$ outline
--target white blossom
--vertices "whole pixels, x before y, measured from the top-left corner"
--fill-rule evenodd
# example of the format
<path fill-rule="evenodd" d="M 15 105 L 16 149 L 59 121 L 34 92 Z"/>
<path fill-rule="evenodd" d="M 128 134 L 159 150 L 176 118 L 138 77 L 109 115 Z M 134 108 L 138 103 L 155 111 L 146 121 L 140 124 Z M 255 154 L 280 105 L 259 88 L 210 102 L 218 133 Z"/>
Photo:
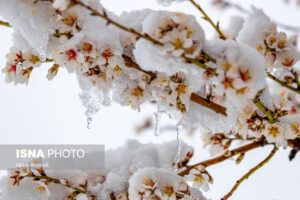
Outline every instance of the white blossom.
<path fill-rule="evenodd" d="M 70 4 L 70 0 L 55 0 L 53 3 L 53 7 L 56 9 L 62 10 L 62 11 L 66 9 L 69 5 Z"/>

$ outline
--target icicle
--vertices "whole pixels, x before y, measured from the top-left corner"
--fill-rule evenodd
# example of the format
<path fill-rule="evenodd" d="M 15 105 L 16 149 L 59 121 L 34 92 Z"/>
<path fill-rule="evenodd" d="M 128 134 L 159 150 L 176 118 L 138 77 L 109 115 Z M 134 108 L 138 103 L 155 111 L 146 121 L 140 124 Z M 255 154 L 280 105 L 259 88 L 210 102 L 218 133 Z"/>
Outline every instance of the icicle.
<path fill-rule="evenodd" d="M 87 129 L 91 129 L 91 124 L 93 119 L 91 118 L 93 117 L 87 117 Z"/>
<path fill-rule="evenodd" d="M 91 125 L 93 120 L 93 116 L 97 113 L 103 104 L 105 104 L 105 100 L 104 97 L 103 92 L 95 87 L 94 86 L 90 79 L 86 77 L 78 76 L 77 79 L 78 77 L 79 86 L 81 87 L 82 91 L 79 95 L 82 104 L 86 109 L 85 114 L 87 118 L 87 128 L 91 130 Z"/>
<path fill-rule="evenodd" d="M 174 160 L 174 169 L 177 173 L 178 171 L 178 165 L 180 161 L 181 153 L 182 143 L 181 139 L 180 134 L 182 130 L 182 126 L 181 122 L 178 122 L 177 127 L 176 125 L 177 137 L 177 152 L 176 156 Z"/>
<path fill-rule="evenodd" d="M 154 134 L 155 136 L 159 136 L 160 132 L 160 121 L 161 115 L 165 112 L 161 110 L 160 109 L 159 104 L 157 104 L 157 112 L 154 113 L 155 119 L 155 130 Z"/>
<path fill-rule="evenodd" d="M 92 113 L 88 111 L 88 108 L 86 112 L 85 113 L 85 114 L 87 118 L 87 129 L 91 129 L 91 125 L 93 120 L 93 115 L 92 117 L 93 114 Z"/>
<path fill-rule="evenodd" d="M 87 91 L 89 92 L 84 92 L 80 94 L 80 98 L 85 108 L 86 106 L 86 110 L 85 114 L 87 118 L 87 128 L 90 129 L 91 129 L 91 125 L 93 120 L 93 116 L 98 112 L 101 106 L 101 98 L 93 93 L 93 91 Z"/>

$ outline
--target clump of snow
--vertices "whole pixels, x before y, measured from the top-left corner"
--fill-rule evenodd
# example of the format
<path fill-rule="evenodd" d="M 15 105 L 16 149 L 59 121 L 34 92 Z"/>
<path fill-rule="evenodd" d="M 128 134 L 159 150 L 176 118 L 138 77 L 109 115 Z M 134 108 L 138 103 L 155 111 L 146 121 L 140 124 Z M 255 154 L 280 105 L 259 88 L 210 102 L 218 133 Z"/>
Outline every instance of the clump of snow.
<path fill-rule="evenodd" d="M 164 169 L 149 168 L 145 168 L 136 172 L 131 178 L 129 182 L 130 184 L 129 191 L 129 199 L 176 199 L 177 194 L 183 195 L 183 199 L 192 200 L 192 199 L 197 200 L 204 200 L 205 198 L 199 193 L 195 196 L 189 192 L 189 187 L 182 177 L 181 177 Z"/>
<path fill-rule="evenodd" d="M 266 67 L 270 70 L 272 70 L 274 64 L 278 67 L 290 67 L 299 60 L 299 52 L 295 48 L 291 41 L 287 39 L 286 33 L 277 31 L 277 26 L 270 19 L 261 9 L 257 9 L 253 7 L 252 12 L 246 19 L 244 24 L 237 38 L 237 41 L 245 43 L 251 46 L 257 50 L 260 54 L 264 56 L 267 65 Z"/>
<path fill-rule="evenodd" d="M 225 41 L 223 40 L 214 40 L 207 43 L 206 50 L 207 53 L 212 56 L 216 59 L 216 69 L 218 76 L 212 78 L 211 80 L 215 86 L 214 90 L 217 95 L 222 96 L 225 91 L 227 99 L 234 100 L 238 103 L 238 99 L 250 99 L 254 98 L 257 92 L 262 89 L 265 85 L 266 76 L 265 69 L 265 63 L 263 57 L 257 52 L 252 48 L 246 45 L 237 42 L 229 39 Z"/>
<path fill-rule="evenodd" d="M 194 58 L 198 56 L 205 43 L 205 36 L 203 30 L 194 17 L 182 13 L 178 13 L 161 11 L 154 11 L 143 21 L 143 32 L 163 43 L 163 46 L 155 45 L 148 41 L 142 40 L 138 41 L 135 48 L 134 53 L 137 62 L 143 69 L 153 71 L 164 72 L 170 75 L 180 71 L 184 72 L 188 72 L 192 75 L 195 74 L 199 74 L 199 70 L 195 65 L 179 63 L 180 57 L 181 55 Z"/>
<path fill-rule="evenodd" d="M 223 32 L 225 34 L 226 38 L 235 40 L 238 35 L 241 29 L 243 28 L 244 20 L 242 17 L 237 16 L 233 16 L 232 18 L 231 16 L 229 23 L 227 27 Z"/>

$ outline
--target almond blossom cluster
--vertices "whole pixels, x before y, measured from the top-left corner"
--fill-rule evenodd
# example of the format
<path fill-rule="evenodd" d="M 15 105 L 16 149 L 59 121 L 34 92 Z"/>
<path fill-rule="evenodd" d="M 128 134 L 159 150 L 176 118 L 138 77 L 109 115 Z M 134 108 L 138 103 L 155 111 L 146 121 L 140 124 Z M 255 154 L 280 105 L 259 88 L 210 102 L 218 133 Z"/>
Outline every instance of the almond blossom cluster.
<path fill-rule="evenodd" d="M 5 57 L 7 58 L 7 62 L 5 67 L 2 71 L 6 74 L 6 82 L 13 82 L 16 84 L 22 84 L 26 83 L 27 85 L 30 76 L 33 69 L 39 67 L 42 63 L 39 57 L 38 56 L 33 54 L 32 51 L 25 51 L 25 52 L 19 49 L 13 47 L 10 51 L 12 51 Z"/>
<path fill-rule="evenodd" d="M 216 96 L 221 96 L 225 95 L 231 98 L 241 98 L 252 99 L 256 94 L 258 90 L 264 88 L 265 84 L 266 74 L 264 70 L 264 62 L 263 58 L 257 55 L 257 52 L 245 45 L 236 42 L 232 40 L 219 40 L 210 42 L 207 46 L 207 52 L 215 58 L 215 65 L 217 76 L 208 81 L 213 81 L 212 90 Z M 217 46 L 220 48 L 214 49 L 213 47 Z"/>
<path fill-rule="evenodd" d="M 157 11 L 158 12 L 151 12 L 143 22 L 142 31 L 158 41 L 160 45 L 154 45 L 150 42 L 145 40 L 139 40 L 136 44 L 135 49 L 133 53 L 138 64 L 145 70 L 164 72 L 168 75 L 174 75 L 174 72 L 183 72 L 190 75 L 201 75 L 203 70 L 198 70 L 196 66 L 184 65 L 184 57 L 197 59 L 200 55 L 205 43 L 205 36 L 203 30 L 194 17 L 181 13 Z M 157 52 L 154 55 L 153 52 Z M 148 55 L 152 56 L 144 56 Z"/>
<path fill-rule="evenodd" d="M 285 32 L 278 32 L 276 24 L 272 23 L 270 19 L 260 10 L 256 10 L 254 9 L 252 14 L 245 20 L 243 29 L 240 32 L 237 38 L 238 41 L 245 43 L 251 46 L 257 50 L 261 55 L 263 55 L 266 61 L 266 67 L 271 71 L 273 67 L 278 68 L 289 68 L 293 66 L 299 59 L 299 53 L 295 47 L 293 38 L 288 39 Z M 251 28 L 253 27 L 258 27 L 255 29 Z"/>
<path fill-rule="evenodd" d="M 234 141 L 239 139 L 239 137 L 235 136 L 233 137 L 232 135 L 228 136 L 227 135 L 222 133 L 218 133 L 212 134 L 211 132 L 207 131 L 205 131 L 201 136 L 202 141 L 203 145 L 204 148 L 209 147 L 210 154 L 212 155 L 216 155 L 224 153 L 229 149 Z"/>
<path fill-rule="evenodd" d="M 129 199 L 182 199 L 193 200 L 200 199 L 198 200 L 204 199 L 201 194 L 197 189 L 189 187 L 183 178 L 177 176 L 165 170 L 161 170 L 150 168 L 146 168 L 139 171 L 132 177 L 130 181 L 129 194 Z"/>
<path fill-rule="evenodd" d="M 201 188 L 204 191 L 208 191 L 209 189 L 209 183 L 212 183 L 212 181 L 211 177 L 205 169 L 205 167 L 200 165 L 190 171 L 190 174 L 186 176 L 186 179 L 192 182 L 192 185 L 197 188 Z"/>
<path fill-rule="evenodd" d="M 243 108 L 238 116 L 238 121 L 237 125 L 239 134 L 246 138 L 247 137 L 256 137 L 254 138 L 265 137 L 269 143 L 274 143 L 278 146 L 288 146 L 288 141 L 299 137 L 300 132 L 299 125 L 299 115 L 294 113 L 292 109 L 291 104 L 286 107 L 282 107 L 286 104 L 289 104 L 283 99 L 277 101 L 279 102 L 278 107 L 272 107 L 275 111 L 271 111 L 281 120 L 276 119 L 276 122 L 271 122 L 266 118 L 265 114 L 259 109 L 257 107 L 252 101 Z"/>
<path fill-rule="evenodd" d="M 299 73 L 297 63 L 300 55 L 293 38 L 287 40 L 287 35 L 283 32 L 278 32 L 275 24 L 260 10 L 254 9 L 252 14 L 245 20 L 243 28 L 240 31 L 237 40 L 252 46 L 261 54 L 264 56 L 266 63 L 265 67 L 268 72 L 268 86 L 259 98 L 265 108 L 264 111 L 257 107 L 257 101 L 253 102 L 249 101 L 245 107 L 241 111 L 239 115 L 237 124 L 239 133 L 245 137 L 265 137 L 271 143 L 275 143 L 279 146 L 287 146 L 287 141 L 299 137 L 299 132 L 297 126 L 297 121 L 299 121 L 299 105 L 298 101 L 299 95 L 299 88 L 298 81 Z M 259 27 L 257 30 L 250 27 Z"/>

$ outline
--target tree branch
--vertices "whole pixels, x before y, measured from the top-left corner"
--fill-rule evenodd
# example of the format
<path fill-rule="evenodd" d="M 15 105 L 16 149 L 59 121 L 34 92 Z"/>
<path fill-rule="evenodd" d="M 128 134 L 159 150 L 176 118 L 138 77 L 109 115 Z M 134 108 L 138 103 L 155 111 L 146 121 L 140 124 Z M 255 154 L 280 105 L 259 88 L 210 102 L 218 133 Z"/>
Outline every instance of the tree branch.
<path fill-rule="evenodd" d="M 12 27 L 8 22 L 2 21 L 0 19 L 0 26 Z"/>
<path fill-rule="evenodd" d="M 275 123 L 276 120 L 275 119 L 273 116 L 273 113 L 259 100 L 261 99 L 259 99 L 263 92 L 263 90 L 262 90 L 258 91 L 258 92 L 256 96 L 253 100 L 253 101 L 256 105 L 267 117 L 270 123 Z"/>
<path fill-rule="evenodd" d="M 291 72 L 294 78 L 294 80 L 297 85 L 297 86 L 298 92 L 300 88 L 300 84 L 298 75 L 296 71 L 292 70 L 291 71 Z"/>
<path fill-rule="evenodd" d="M 214 158 L 192 165 L 188 166 L 186 169 L 179 173 L 180 176 L 183 176 L 189 174 L 190 171 L 194 168 L 198 166 L 201 166 L 208 167 L 215 164 L 222 162 L 234 156 L 238 155 L 242 153 L 245 153 L 253 149 L 260 147 L 262 147 L 268 143 L 263 139 L 256 141 L 243 146 L 237 148 L 230 151 L 226 152 L 223 154 Z"/>
<path fill-rule="evenodd" d="M 203 19 L 209 22 L 213 27 L 216 31 L 218 33 L 219 37 L 220 38 L 224 40 L 226 39 L 226 37 L 222 32 L 219 27 L 219 23 L 215 24 L 212 20 L 207 14 L 200 6 L 201 5 L 197 4 L 194 0 L 189 0 L 203 15 Z"/>
<path fill-rule="evenodd" d="M 35 180 L 42 180 L 49 181 L 49 182 L 62 185 L 72 189 L 79 193 L 84 194 L 86 194 L 86 191 L 77 187 L 73 186 L 69 183 L 65 184 L 62 184 L 60 180 L 56 178 L 50 177 L 46 175 L 42 176 L 40 176 L 36 175 L 32 172 L 25 176 L 26 177 L 33 178 Z"/>
<path fill-rule="evenodd" d="M 192 93 L 190 98 L 191 100 L 192 101 L 201 105 L 211 110 L 215 111 L 215 112 L 224 116 L 227 116 L 226 109 L 226 108 L 209 100 L 202 97 L 194 93 Z"/>
<path fill-rule="evenodd" d="M 268 77 L 279 84 L 283 87 L 284 87 L 298 94 L 300 94 L 300 90 L 291 86 L 284 82 L 280 80 L 270 73 L 267 73 Z"/>
<path fill-rule="evenodd" d="M 274 146 L 273 150 L 271 152 L 268 156 L 268 157 L 264 159 L 264 160 L 254 167 L 247 173 L 244 176 L 238 180 L 234 186 L 230 191 L 230 192 L 225 195 L 221 200 L 227 200 L 237 189 L 242 182 L 247 179 L 255 172 L 262 167 L 267 163 L 268 163 L 270 159 L 274 156 L 278 149 L 278 148 Z"/>

